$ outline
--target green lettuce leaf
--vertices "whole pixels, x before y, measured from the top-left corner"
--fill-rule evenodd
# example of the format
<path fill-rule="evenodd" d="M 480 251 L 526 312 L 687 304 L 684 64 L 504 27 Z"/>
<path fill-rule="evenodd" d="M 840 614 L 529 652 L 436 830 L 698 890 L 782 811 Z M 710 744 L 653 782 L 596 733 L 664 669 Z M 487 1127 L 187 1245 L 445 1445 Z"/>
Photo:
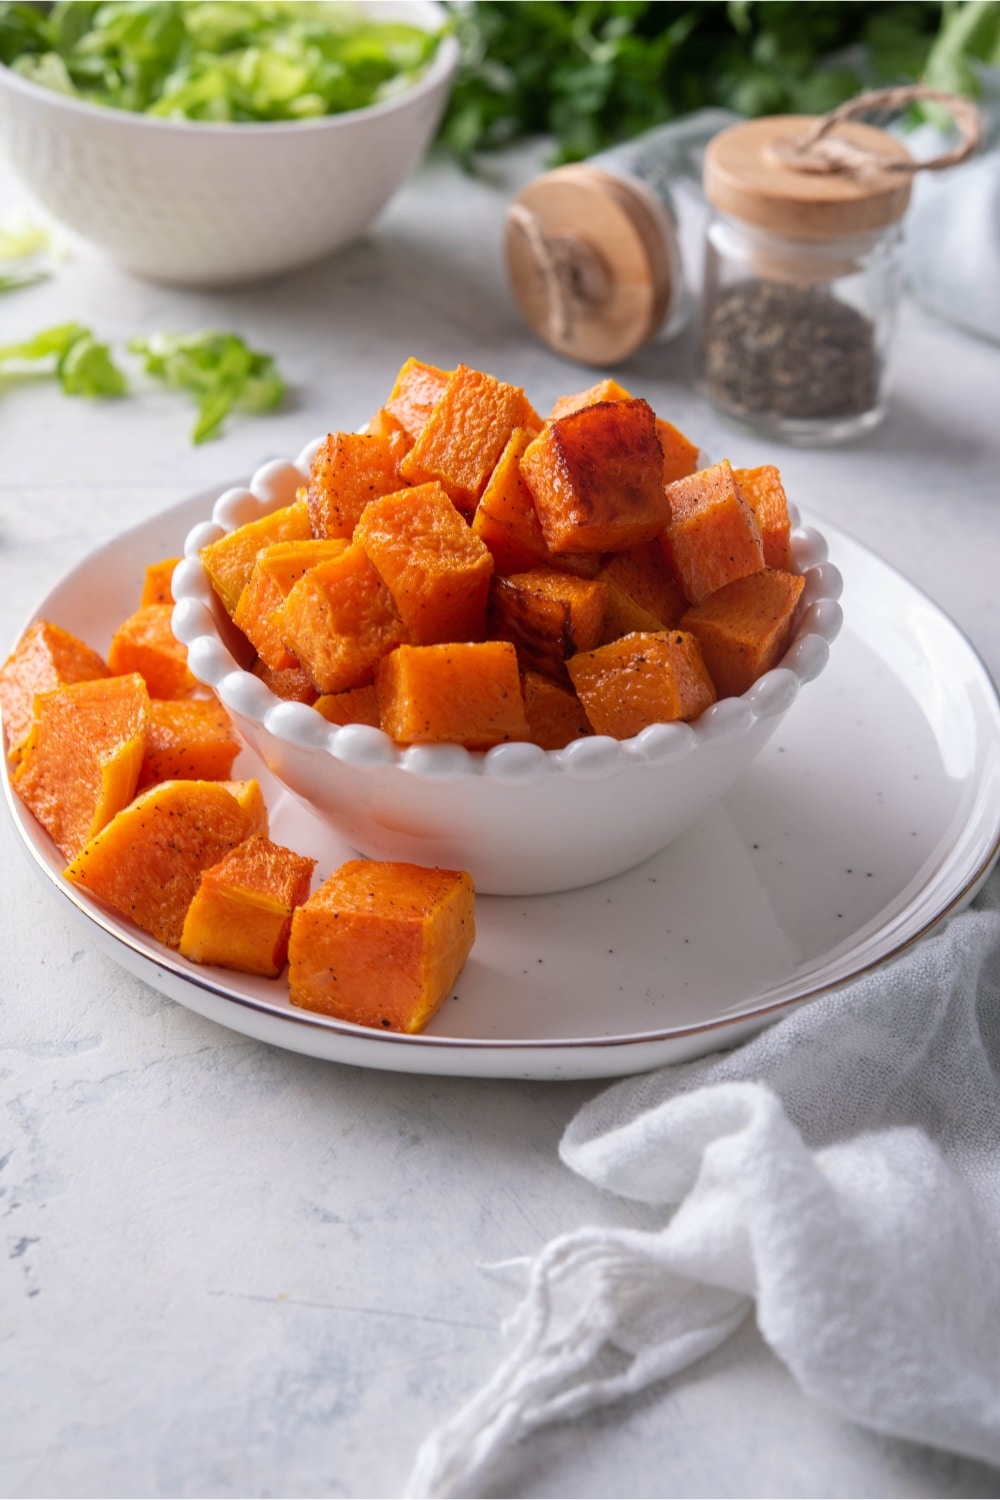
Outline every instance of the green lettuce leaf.
<path fill-rule="evenodd" d="M 130 351 L 143 356 L 145 373 L 162 380 L 171 388 L 190 392 L 198 403 L 198 417 L 192 432 L 192 442 L 199 444 L 217 435 L 226 416 L 235 408 L 258 413 L 279 406 L 285 394 L 285 386 L 271 355 L 250 349 L 242 337 L 230 332 L 205 330 L 186 334 L 158 333 L 147 339 L 135 338 L 128 345 Z"/>

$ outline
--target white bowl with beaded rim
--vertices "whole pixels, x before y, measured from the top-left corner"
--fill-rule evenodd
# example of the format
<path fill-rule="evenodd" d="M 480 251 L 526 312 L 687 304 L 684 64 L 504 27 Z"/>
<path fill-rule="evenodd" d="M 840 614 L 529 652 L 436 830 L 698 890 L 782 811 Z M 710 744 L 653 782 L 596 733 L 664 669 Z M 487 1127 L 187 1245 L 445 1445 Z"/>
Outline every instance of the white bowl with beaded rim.
<path fill-rule="evenodd" d="M 279 275 L 319 260 L 358 237 L 415 168 L 430 143 L 446 103 L 458 55 L 456 38 L 447 33 L 418 80 L 379 103 L 342 113 L 295 121 L 222 123 L 161 118 L 100 105 L 43 87 L 0 64 L 0 146 L 34 195 L 56 219 L 136 275 L 171 284 L 207 288 L 237 285 Z M 360 0 L 361 8 L 384 20 L 405 20 L 425 30 L 438 30 L 448 19 L 437 0 Z"/>
<path fill-rule="evenodd" d="M 247 488 L 231 488 L 219 497 L 210 519 L 192 528 L 173 578 L 175 635 L 187 646 L 191 673 L 217 694 L 242 737 L 287 788 L 331 824 L 350 845 L 366 856 L 469 871 L 479 892 L 503 895 L 541 894 L 587 885 L 629 870 L 667 845 L 735 784 L 776 729 L 803 686 L 821 673 L 842 620 L 838 602 L 842 582 L 819 531 L 795 525 L 792 535 L 793 567 L 806 577 L 792 641 L 782 661 L 741 696 L 719 700 L 693 723 L 655 723 L 631 739 L 590 736 L 554 752 L 526 743 L 506 743 L 478 753 L 453 744 L 397 745 L 379 730 L 366 725 L 335 726 L 306 704 L 280 700 L 249 669 L 252 650 L 239 659 L 241 647 L 199 559 L 199 549 L 237 527 L 294 501 L 322 437 L 307 446 L 295 462 L 272 461 L 256 472 Z"/>

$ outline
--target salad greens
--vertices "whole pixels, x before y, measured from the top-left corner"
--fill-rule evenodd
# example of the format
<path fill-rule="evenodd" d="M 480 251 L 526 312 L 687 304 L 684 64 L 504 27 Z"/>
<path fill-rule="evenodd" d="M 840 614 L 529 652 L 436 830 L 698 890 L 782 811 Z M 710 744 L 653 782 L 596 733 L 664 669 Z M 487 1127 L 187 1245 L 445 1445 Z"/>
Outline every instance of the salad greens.
<path fill-rule="evenodd" d="M 47 229 L 31 223 L 21 216 L 0 224 L 0 294 L 45 279 L 50 273 L 40 258 L 50 247 L 51 237 Z"/>
<path fill-rule="evenodd" d="M 216 435 L 226 415 L 235 407 L 252 412 L 263 412 L 277 407 L 285 395 L 285 386 L 271 355 L 251 350 L 241 337 L 231 333 L 207 330 L 188 334 L 157 334 L 148 339 L 133 339 L 128 346 L 130 351 L 144 356 L 146 373 L 163 380 L 169 387 L 193 393 L 199 405 L 199 412 L 191 440 L 198 444 Z"/>
<path fill-rule="evenodd" d="M 522 0 L 514 5 L 501 0 L 452 0 L 449 6 L 462 57 L 441 135 L 461 159 L 536 132 L 556 137 L 556 161 L 575 161 L 678 115 L 706 106 L 726 106 L 746 116 L 785 112 L 822 113 L 865 88 L 911 82 L 922 77 L 936 86 L 976 93 L 975 60 L 1000 62 L 1000 2 L 994 0 L 786 0 L 579 0 Z"/>
<path fill-rule="evenodd" d="M 160 117 L 215 122 L 297 121 L 356 109 L 381 101 L 410 86 L 424 70 L 438 43 L 437 35 L 407 24 L 372 19 L 345 0 L 60 0 L 47 12 L 22 0 L 0 2 L 0 61 L 34 83 L 96 103 Z"/>
<path fill-rule="evenodd" d="M 79 323 L 68 323 L 43 330 L 27 341 L 0 347 L 0 364 L 27 365 L 46 364 L 47 372 L 54 374 L 66 394 L 93 397 L 119 396 L 126 390 L 126 377 L 112 360 L 108 346 L 97 341 L 89 329 Z"/>

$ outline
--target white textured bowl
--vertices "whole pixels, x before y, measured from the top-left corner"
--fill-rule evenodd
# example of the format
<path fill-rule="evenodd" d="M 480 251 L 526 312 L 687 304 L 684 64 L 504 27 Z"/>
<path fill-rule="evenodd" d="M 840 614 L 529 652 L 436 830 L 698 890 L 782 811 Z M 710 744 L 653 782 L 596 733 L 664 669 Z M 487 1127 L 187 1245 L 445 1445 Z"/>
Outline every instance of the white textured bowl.
<path fill-rule="evenodd" d="M 234 635 L 199 558 L 199 549 L 246 522 L 294 501 L 321 439 L 315 440 L 293 464 L 275 460 L 257 471 L 247 489 L 228 489 L 215 504 L 213 518 L 192 529 L 173 579 L 175 635 L 188 647 L 190 671 L 218 694 L 239 732 L 281 782 L 330 822 L 351 845 L 367 856 L 469 870 L 480 893 L 526 895 L 581 887 L 629 869 L 665 846 L 733 785 L 772 734 L 804 684 L 821 673 L 841 623 L 839 572 L 826 560 L 826 542 L 816 530 L 796 527 L 792 540 L 794 565 L 806 578 L 796 633 L 782 664 L 759 679 L 743 696 L 719 701 L 692 724 L 654 724 L 627 741 L 596 735 L 557 751 L 511 742 L 480 753 L 455 745 L 397 746 L 379 730 L 364 725 L 333 726 L 310 706 L 280 700 L 232 654 Z"/>
<path fill-rule="evenodd" d="M 441 117 L 457 58 L 457 42 L 447 35 L 421 79 L 390 101 L 347 113 L 299 122 L 222 124 L 165 120 L 79 101 L 29 82 L 0 64 L 0 145 L 36 197 L 57 219 L 137 275 L 176 284 L 212 287 L 262 279 L 314 261 L 352 240 L 363 231 L 420 160 Z M 429 30 L 444 23 L 444 9 L 428 0 L 380 0 L 374 8 L 384 19 L 402 17 Z"/>

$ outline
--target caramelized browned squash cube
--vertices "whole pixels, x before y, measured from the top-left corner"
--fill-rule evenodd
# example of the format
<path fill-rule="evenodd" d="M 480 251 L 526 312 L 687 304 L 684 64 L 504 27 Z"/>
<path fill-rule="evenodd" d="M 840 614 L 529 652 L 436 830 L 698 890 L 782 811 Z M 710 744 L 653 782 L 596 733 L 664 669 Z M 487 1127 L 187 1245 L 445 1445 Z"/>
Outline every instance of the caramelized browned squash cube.
<path fill-rule="evenodd" d="M 704 664 L 697 638 L 684 631 L 655 633 L 635 633 L 587 653 L 579 653 L 568 662 L 568 670 L 595 733 L 622 739 L 631 737 L 653 723 L 695 719 L 716 700 L 716 692 Z"/>
<path fill-rule="evenodd" d="M 396 609 L 405 626 L 409 642 L 420 645 L 481 639 L 485 632 L 487 594 L 494 564 L 491 555 L 438 483 L 429 483 L 370 501 L 358 523 L 354 536 L 390 592 Z"/>
<path fill-rule="evenodd" d="M 138 673 L 71 683 L 35 696 L 32 724 L 11 784 L 68 860 L 72 857 L 134 797 L 145 749 L 150 702 L 146 684 Z"/>
<path fill-rule="evenodd" d="M 418 437 L 433 409 L 443 394 L 452 373 L 410 357 L 401 368 L 390 396 L 384 408 L 398 423 L 412 441 Z"/>
<path fill-rule="evenodd" d="M 786 571 L 791 569 L 790 520 L 786 495 L 778 469 L 771 464 L 749 469 L 735 469 L 734 474 L 744 498 L 752 509 L 761 533 L 765 566 Z"/>
<path fill-rule="evenodd" d="M 300 491 L 300 498 L 293 503 L 257 520 L 247 523 L 200 549 L 199 557 L 218 595 L 230 616 L 234 614 L 243 591 L 250 579 L 258 553 L 265 547 L 275 542 L 304 540 L 312 536 L 308 508 L 304 493 Z"/>
<path fill-rule="evenodd" d="M 520 468 L 531 490 L 545 541 L 552 552 L 585 553 L 622 550 L 652 539 L 663 527 L 670 515 L 662 479 L 662 456 L 652 410 L 643 399 L 593 404 L 547 425 L 525 451 Z"/>
<path fill-rule="evenodd" d="M 278 697 L 286 701 L 302 702 L 308 705 L 314 704 L 318 697 L 317 690 L 308 674 L 300 665 L 276 670 L 269 667 L 262 660 L 258 660 L 250 670 Z"/>
<path fill-rule="evenodd" d="M 519 574 L 495 577 L 490 588 L 489 626 L 491 637 L 512 641 L 522 668 L 536 670 L 557 680 L 565 678 L 565 662 L 575 651 L 591 649 L 600 643 L 603 631 L 607 593 L 606 586 L 600 581 L 581 578 L 543 566 Z"/>
<path fill-rule="evenodd" d="M 40 619 L 29 627 L 0 669 L 0 705 L 7 748 L 12 758 L 30 730 L 35 695 L 74 682 L 110 676 L 109 669 L 101 656 L 82 641 L 55 624 Z"/>
<path fill-rule="evenodd" d="M 721 462 L 665 487 L 672 516 L 664 534 L 674 569 L 688 600 L 694 605 L 736 578 L 764 569 L 763 544 L 754 514 L 744 498 L 728 460 Z"/>
<path fill-rule="evenodd" d="M 502 742 L 528 740 L 530 733 L 524 711 L 515 647 L 504 640 L 422 646 L 401 645 L 380 662 L 375 676 L 383 731 L 398 743 L 440 742 L 461 744 L 471 749 L 486 749 Z"/>
<path fill-rule="evenodd" d="M 230 777 L 234 761 L 241 747 L 226 712 L 215 699 L 159 700 L 151 700 L 145 748 L 139 779 L 140 788 L 166 780 L 224 780 Z"/>
<path fill-rule="evenodd" d="M 398 466 L 407 451 L 406 441 L 400 434 L 384 437 L 369 433 L 362 434 L 338 432 L 329 435 L 314 457 L 310 470 L 307 497 L 312 532 L 315 537 L 350 538 L 365 506 L 373 499 L 400 489 L 405 482 L 399 475 Z"/>
<path fill-rule="evenodd" d="M 594 733 L 576 692 L 569 687 L 561 685 L 536 672 L 529 670 L 522 673 L 522 688 L 526 717 L 529 725 L 531 741 L 546 750 L 557 750 L 578 739 Z"/>
<path fill-rule="evenodd" d="M 303 667 L 319 693 L 334 693 L 372 681 L 376 664 L 382 656 L 405 638 L 405 630 L 394 606 L 391 595 L 361 547 L 353 543 L 338 556 L 309 570 L 295 585 L 274 618 L 284 642 Z"/>
<path fill-rule="evenodd" d="M 681 627 L 697 636 L 708 670 L 720 697 L 741 695 L 764 673 L 777 665 L 791 641 L 795 612 L 805 584 L 803 576 L 770 569 L 733 581 L 692 608 L 683 617 Z"/>
<path fill-rule="evenodd" d="M 474 942 L 474 887 L 466 872 L 424 868 L 407 863 L 357 860 L 343 865 L 294 913 L 289 951 L 289 998 L 294 1005 L 363 1026 L 411 1034 L 423 1030 L 455 984 Z"/>
<path fill-rule="evenodd" d="M 253 835 L 201 874 L 200 884 L 187 910 L 179 943 L 180 953 L 191 961 L 276 978 L 286 964 L 293 911 L 307 899 L 316 861 L 277 844 L 262 835 Z"/>
<path fill-rule="evenodd" d="M 120 625 L 112 638 L 108 653 L 108 667 L 116 675 L 138 672 L 145 680 L 151 697 L 166 699 L 185 698 L 198 686 L 188 667 L 186 647 L 174 636 L 171 625 L 172 605 L 166 604 L 142 607 Z"/>
<path fill-rule="evenodd" d="M 400 474 L 413 485 L 437 479 L 457 506 L 471 516 L 515 427 L 531 425 L 530 417 L 534 415 L 523 390 L 461 365 L 454 372 L 415 441 L 414 446 L 400 464 Z"/>
<path fill-rule="evenodd" d="M 216 864 L 231 850 L 255 833 L 265 833 L 263 803 L 257 784 L 256 794 L 237 783 L 177 780 L 156 784 L 138 795 L 81 849 L 65 871 L 66 878 L 107 903 L 168 947 L 178 948 L 187 910 L 197 890 L 203 871 Z"/>

